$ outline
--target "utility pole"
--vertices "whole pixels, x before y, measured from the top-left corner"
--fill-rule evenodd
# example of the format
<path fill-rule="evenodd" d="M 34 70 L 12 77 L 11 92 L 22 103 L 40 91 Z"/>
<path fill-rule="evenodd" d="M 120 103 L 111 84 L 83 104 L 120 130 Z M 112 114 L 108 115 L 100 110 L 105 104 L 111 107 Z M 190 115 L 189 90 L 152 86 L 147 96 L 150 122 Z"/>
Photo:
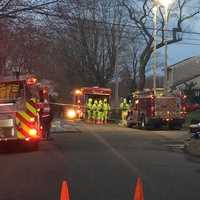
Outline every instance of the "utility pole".
<path fill-rule="evenodd" d="M 165 59 L 164 74 L 164 84 L 165 94 L 167 95 L 169 87 L 168 82 L 168 48 L 167 35 L 168 19 L 168 8 L 166 5 L 165 9 L 165 13 L 164 22 L 165 26 L 164 24 L 164 36 L 165 52 Z"/>
<path fill-rule="evenodd" d="M 169 87 L 168 82 L 168 72 L 167 74 L 168 68 L 168 47 L 167 36 L 166 38 L 167 34 L 168 19 L 169 11 L 169 7 L 173 2 L 175 0 L 157 0 L 160 5 L 164 7 L 165 11 L 164 20 L 164 30 L 163 28 L 164 34 L 164 38 L 165 52 L 164 71 L 164 84 L 165 94 L 169 93 L 168 92 Z"/>

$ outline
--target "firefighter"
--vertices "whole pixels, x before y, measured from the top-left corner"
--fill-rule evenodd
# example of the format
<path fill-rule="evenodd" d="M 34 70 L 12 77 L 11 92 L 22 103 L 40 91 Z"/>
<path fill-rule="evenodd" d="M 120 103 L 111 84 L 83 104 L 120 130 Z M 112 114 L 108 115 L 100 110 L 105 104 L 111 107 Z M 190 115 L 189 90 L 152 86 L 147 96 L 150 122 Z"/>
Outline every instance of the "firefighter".
<path fill-rule="evenodd" d="M 40 117 L 40 121 L 43 129 L 42 134 L 43 138 L 49 139 L 50 138 L 50 134 L 51 122 L 53 118 L 52 112 L 47 98 L 47 92 L 46 94 L 47 90 L 43 88 L 40 90 L 39 97 L 40 95 L 40 100 L 41 104 L 39 113 Z"/>
<path fill-rule="evenodd" d="M 43 105 L 41 109 L 40 110 L 40 116 L 41 124 L 43 128 L 43 135 L 44 133 L 43 137 L 47 139 L 51 138 L 50 137 L 50 134 L 51 122 L 53 118 L 51 110 L 49 103 L 47 99 L 44 99 Z"/>
<path fill-rule="evenodd" d="M 97 113 L 98 111 L 97 116 L 97 124 L 103 124 L 103 118 L 104 120 L 103 113 L 103 104 L 102 100 L 99 100 L 97 108 Z"/>
<path fill-rule="evenodd" d="M 99 101 L 95 100 L 92 106 L 92 118 L 94 122 L 95 124 L 97 120 L 97 110 L 98 102 Z"/>
<path fill-rule="evenodd" d="M 87 108 L 87 117 L 89 121 L 92 119 L 92 106 L 93 106 L 92 102 L 93 102 L 92 98 L 90 98 L 88 99 Z"/>
<path fill-rule="evenodd" d="M 121 115 L 121 124 L 122 126 L 126 126 L 127 124 L 127 119 L 129 107 L 129 103 L 128 105 L 127 100 L 125 97 L 123 100 L 123 103 L 122 101 L 120 105 Z"/>
<path fill-rule="evenodd" d="M 108 121 L 109 110 L 110 112 L 110 106 L 106 98 L 105 97 L 103 104 L 103 121 L 106 125 Z"/>

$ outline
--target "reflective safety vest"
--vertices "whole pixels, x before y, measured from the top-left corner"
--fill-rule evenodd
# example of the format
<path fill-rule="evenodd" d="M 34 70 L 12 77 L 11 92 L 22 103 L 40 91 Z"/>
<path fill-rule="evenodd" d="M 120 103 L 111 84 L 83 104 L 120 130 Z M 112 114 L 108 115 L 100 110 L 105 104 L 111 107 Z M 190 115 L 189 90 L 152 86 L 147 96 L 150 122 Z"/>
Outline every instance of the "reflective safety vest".
<path fill-rule="evenodd" d="M 98 105 L 97 104 L 93 104 L 92 107 L 92 111 L 97 111 L 97 107 Z"/>
<path fill-rule="evenodd" d="M 103 112 L 103 104 L 101 104 L 99 103 L 97 107 L 98 112 Z"/>
<path fill-rule="evenodd" d="M 92 110 L 92 103 L 88 103 L 87 106 L 87 110 Z"/>
<path fill-rule="evenodd" d="M 44 102 L 46 103 L 43 103 L 43 108 L 41 109 L 42 113 L 41 111 L 41 117 L 49 117 L 50 115 L 50 107 L 48 102 Z"/>
<path fill-rule="evenodd" d="M 103 111 L 110 111 L 110 105 L 107 103 L 103 103 Z"/>
<path fill-rule="evenodd" d="M 120 104 L 120 109 L 123 111 L 128 111 L 129 110 L 129 106 L 128 103 L 124 103 L 124 102 Z"/>

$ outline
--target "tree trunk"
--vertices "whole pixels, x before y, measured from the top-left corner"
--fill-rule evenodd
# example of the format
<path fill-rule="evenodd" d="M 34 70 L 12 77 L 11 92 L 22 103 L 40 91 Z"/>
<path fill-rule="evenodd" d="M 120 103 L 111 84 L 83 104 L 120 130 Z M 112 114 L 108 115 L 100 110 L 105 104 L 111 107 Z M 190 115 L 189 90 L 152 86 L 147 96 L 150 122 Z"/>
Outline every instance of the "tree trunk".
<path fill-rule="evenodd" d="M 145 78 L 146 80 L 145 70 L 146 64 L 145 66 L 144 62 L 142 62 L 140 63 L 139 74 L 139 90 L 142 91 L 144 89 L 145 85 Z"/>
<path fill-rule="evenodd" d="M 140 57 L 139 75 L 139 90 L 142 91 L 144 89 L 145 85 L 146 76 L 145 71 L 146 71 L 146 67 L 149 61 L 152 54 L 153 50 L 151 47 L 151 42 L 144 50 Z"/>

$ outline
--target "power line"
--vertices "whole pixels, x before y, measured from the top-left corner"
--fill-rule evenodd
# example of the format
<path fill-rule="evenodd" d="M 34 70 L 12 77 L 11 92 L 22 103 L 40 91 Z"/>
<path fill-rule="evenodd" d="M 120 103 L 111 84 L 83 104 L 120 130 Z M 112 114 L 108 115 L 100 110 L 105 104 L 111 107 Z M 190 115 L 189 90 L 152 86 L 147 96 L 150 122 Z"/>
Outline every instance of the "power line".
<path fill-rule="evenodd" d="M 195 46 L 200 46 L 200 43 L 189 43 L 185 42 L 181 42 L 179 43 L 174 43 L 177 45 L 182 45 Z"/>
<path fill-rule="evenodd" d="M 101 21 L 87 19 L 83 19 L 79 17 L 73 17 L 67 16 L 68 21 L 70 19 L 75 21 L 76 20 L 84 21 L 84 20 L 89 22 L 104 25 L 117 26 L 121 28 L 126 27 L 132 28 L 137 30 L 140 31 L 142 30 L 138 27 L 139 26 L 128 24 L 116 23 Z M 200 35 L 200 32 L 190 31 L 178 31 L 176 32 L 180 33 L 195 35 Z M 169 32 L 174 33 L 175 29 L 169 29 L 165 30 L 165 32 Z M 153 27 L 145 27 L 146 30 L 152 30 L 152 31 L 154 30 Z M 156 30 L 160 32 L 164 30 L 159 28 L 157 29 Z M 62 19 L 62 16 L 60 16 L 60 19 Z M 57 17 L 59 17 L 58 15 Z M 65 16 L 64 17 L 65 19 Z"/>
<path fill-rule="evenodd" d="M 141 30 L 138 27 L 131 25 L 118 24 L 114 23 L 98 21 L 94 21 L 98 24 L 108 25 L 117 26 L 125 26 L 133 28 L 138 31 Z M 121 31 L 125 33 L 120 36 L 123 40 L 123 38 L 128 39 L 133 39 L 131 40 L 135 39 L 136 36 L 131 36 L 131 32 L 127 31 L 123 31 L 125 30 Z M 180 45 L 185 45 L 196 46 L 200 46 L 200 44 L 196 43 L 184 42 L 181 43 L 179 42 L 173 44 Z M 84 29 L 86 29 L 90 30 L 95 28 L 100 29 L 104 31 L 105 30 L 104 27 L 100 27 L 100 26 L 98 27 L 84 26 Z M 200 39 L 194 38 L 183 38 L 183 40 L 196 41 L 200 41 Z M 184 31 L 181 33 L 194 34 L 200 35 L 200 32 L 192 32 L 188 31 Z M 71 27 L 75 29 L 78 29 L 79 27 L 75 24 L 69 24 L 66 26 Z M 113 35 L 110 33 L 109 33 L 105 33 L 109 36 Z M 147 29 L 153 30 L 153 28 L 151 28 L 147 27 Z M 158 29 L 158 31 L 161 31 L 161 29 Z M 172 30 L 167 30 L 170 31 L 174 31 Z M 82 18 L 81 20 L 83 20 Z M 142 40 L 144 40 L 143 38 Z"/>
<path fill-rule="evenodd" d="M 196 41 L 200 41 L 200 37 L 199 39 L 195 38 L 185 38 L 184 36 L 183 40 Z"/>

